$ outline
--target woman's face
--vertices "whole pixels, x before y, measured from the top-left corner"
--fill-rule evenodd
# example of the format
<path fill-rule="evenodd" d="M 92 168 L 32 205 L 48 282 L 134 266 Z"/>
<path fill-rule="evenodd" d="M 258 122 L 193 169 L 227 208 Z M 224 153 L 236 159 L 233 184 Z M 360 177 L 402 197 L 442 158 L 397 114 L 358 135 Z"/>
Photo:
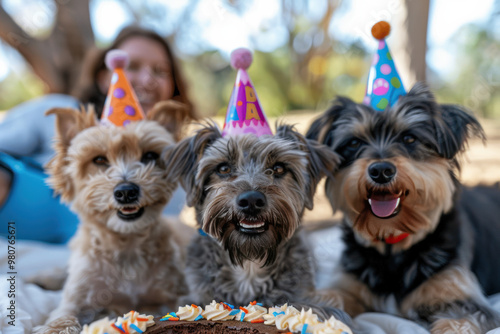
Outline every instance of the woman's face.
<path fill-rule="evenodd" d="M 167 56 L 166 51 L 158 42 L 145 37 L 138 36 L 127 39 L 118 46 L 118 49 L 128 52 L 130 63 L 126 71 L 127 77 L 133 87 L 141 105 L 146 114 L 158 102 L 172 98 L 174 91 L 174 85 L 171 65 Z M 111 72 L 107 71 L 106 75 L 101 76 L 99 85 L 106 95 L 109 85 L 111 76 Z"/>

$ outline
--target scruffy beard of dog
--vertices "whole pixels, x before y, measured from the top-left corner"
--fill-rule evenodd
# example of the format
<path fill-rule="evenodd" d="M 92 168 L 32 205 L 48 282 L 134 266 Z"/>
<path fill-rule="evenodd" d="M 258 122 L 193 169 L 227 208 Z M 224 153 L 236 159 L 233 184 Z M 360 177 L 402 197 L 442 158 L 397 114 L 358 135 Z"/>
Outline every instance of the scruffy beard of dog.
<path fill-rule="evenodd" d="M 457 200 L 460 188 L 456 175 L 459 171 L 458 155 L 466 148 L 467 140 L 474 136 L 485 138 L 482 129 L 478 122 L 461 107 L 449 105 L 438 105 L 426 86 L 419 83 L 393 106 L 380 113 L 367 106 L 355 103 L 346 98 L 338 98 L 332 107 L 314 122 L 308 132 L 307 137 L 317 139 L 339 154 L 342 160 L 338 169 L 326 183 L 326 193 L 334 210 L 341 210 L 344 214 L 344 239 L 346 247 L 341 261 L 345 274 L 338 284 L 336 304 L 343 303 L 346 310 L 353 316 L 362 311 L 378 311 L 395 313 L 430 326 L 432 333 L 483 333 L 500 325 L 500 316 L 489 307 L 476 278 L 470 269 L 473 258 L 473 230 L 494 222 L 473 221 Z M 489 257 L 482 257 L 483 269 L 493 276 L 494 263 L 487 264 Z"/>
<path fill-rule="evenodd" d="M 189 247 L 186 272 L 190 295 L 187 301 L 204 305 L 214 299 L 226 301 L 235 305 L 244 305 L 254 299 L 267 305 L 271 305 L 299 300 L 314 289 L 312 256 L 299 230 L 300 221 L 305 208 L 312 208 L 316 185 L 323 175 L 333 169 L 338 160 L 337 155 L 326 147 L 306 139 L 289 126 L 280 126 L 275 136 L 256 137 L 252 135 L 223 138 L 216 126 L 206 126 L 194 136 L 183 141 L 174 149 L 164 152 L 170 177 L 179 177 L 188 194 L 187 201 L 189 206 L 194 206 L 198 224 L 207 235 L 195 238 Z"/>
<path fill-rule="evenodd" d="M 80 333 L 80 323 L 87 323 L 102 315 L 120 315 L 137 308 L 143 312 L 160 313 L 163 306 L 172 309 L 177 306 L 178 295 L 188 294 L 182 270 L 183 262 L 180 247 L 183 240 L 176 234 L 179 230 L 161 216 L 162 210 L 170 199 L 176 185 L 167 181 L 165 177 L 165 166 L 159 157 L 166 146 L 174 144 L 173 136 L 164 128 L 171 125 L 171 109 L 155 109 L 148 114 L 148 120 L 131 123 L 124 127 L 110 127 L 99 125 L 92 107 L 88 112 L 69 109 L 53 109 L 47 113 L 56 115 L 56 155 L 48 166 L 50 186 L 79 214 L 80 225 L 70 244 L 71 254 L 66 282 L 61 303 L 51 314 L 45 325 L 37 328 L 36 333 Z"/>

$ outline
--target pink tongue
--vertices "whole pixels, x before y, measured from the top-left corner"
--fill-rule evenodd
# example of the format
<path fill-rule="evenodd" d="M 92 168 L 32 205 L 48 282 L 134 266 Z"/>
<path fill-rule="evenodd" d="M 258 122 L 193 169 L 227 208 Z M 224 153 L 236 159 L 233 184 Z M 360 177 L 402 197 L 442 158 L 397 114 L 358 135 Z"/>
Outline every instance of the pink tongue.
<path fill-rule="evenodd" d="M 382 201 L 380 200 L 376 200 L 372 198 L 370 201 L 372 203 L 370 203 L 372 211 L 376 216 L 381 217 L 387 217 L 393 214 L 393 213 L 396 209 L 399 203 L 399 198 L 394 198 L 396 199 Z"/>

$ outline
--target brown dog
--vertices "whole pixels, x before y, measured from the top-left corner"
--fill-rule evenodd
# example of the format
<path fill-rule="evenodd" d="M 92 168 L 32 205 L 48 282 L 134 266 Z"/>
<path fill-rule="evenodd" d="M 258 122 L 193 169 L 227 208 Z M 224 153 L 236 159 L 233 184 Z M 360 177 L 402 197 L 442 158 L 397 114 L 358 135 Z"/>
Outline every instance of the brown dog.
<path fill-rule="evenodd" d="M 162 210 L 169 200 L 177 185 L 166 181 L 164 163 L 158 158 L 165 147 L 174 143 L 173 137 L 166 129 L 175 114 L 176 105 L 172 103 L 169 108 L 159 108 L 148 113 L 148 120 L 134 122 L 124 127 L 108 127 L 99 124 L 93 110 L 52 109 L 48 114 L 56 114 L 56 155 L 48 166 L 50 186 L 78 213 L 80 220 L 79 228 L 70 245 L 72 252 L 61 304 L 51 314 L 45 325 L 37 328 L 35 332 L 44 333 L 64 331 L 64 333 L 80 333 L 80 323 L 90 322 L 101 312 L 120 315 L 137 308 L 144 312 L 161 313 L 161 306 L 173 309 L 177 304 L 178 296 L 187 293 L 182 267 L 183 261 L 180 247 L 186 238 L 178 235 L 179 227 L 161 217 Z"/>

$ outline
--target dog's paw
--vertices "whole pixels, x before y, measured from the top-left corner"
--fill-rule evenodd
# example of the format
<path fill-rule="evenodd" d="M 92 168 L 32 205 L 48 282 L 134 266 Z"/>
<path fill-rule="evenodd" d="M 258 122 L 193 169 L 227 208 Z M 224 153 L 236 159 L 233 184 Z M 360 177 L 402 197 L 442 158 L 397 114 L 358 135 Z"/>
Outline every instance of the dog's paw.
<path fill-rule="evenodd" d="M 347 293 L 339 290 L 329 290 L 325 289 L 316 291 L 310 299 L 320 306 L 332 307 L 338 309 L 343 310 L 353 317 L 362 313 L 365 312 L 364 306 Z"/>
<path fill-rule="evenodd" d="M 42 326 L 38 326 L 33 329 L 33 333 L 38 334 L 79 334 L 81 331 L 81 327 L 79 323 L 77 318 L 73 316 L 66 316 L 58 318 L 48 324 Z"/>
<path fill-rule="evenodd" d="M 438 319 L 432 323 L 431 330 L 431 334 L 453 334 L 457 333 L 464 334 L 482 334 L 478 326 L 474 321 L 467 319 Z"/>

